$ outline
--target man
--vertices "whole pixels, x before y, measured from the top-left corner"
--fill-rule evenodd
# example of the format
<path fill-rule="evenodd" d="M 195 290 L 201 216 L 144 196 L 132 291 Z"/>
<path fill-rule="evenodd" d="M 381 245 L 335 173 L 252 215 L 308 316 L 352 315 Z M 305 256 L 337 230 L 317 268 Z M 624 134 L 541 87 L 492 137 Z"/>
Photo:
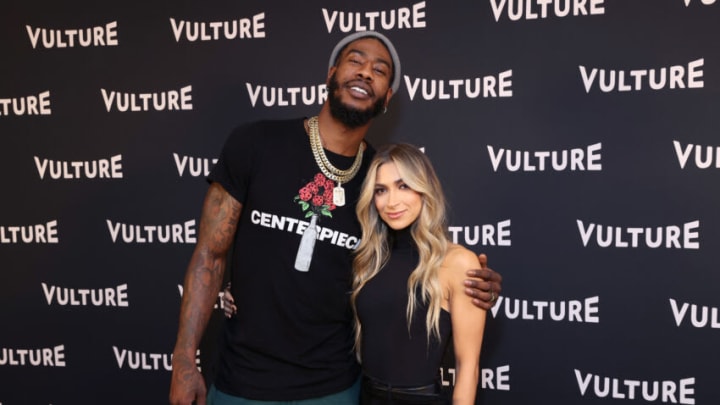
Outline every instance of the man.
<path fill-rule="evenodd" d="M 205 404 L 206 387 L 195 363 L 195 354 L 222 283 L 227 253 L 232 245 L 232 294 L 236 299 L 237 314 L 227 322 L 217 376 L 208 398 L 217 405 L 295 402 L 303 404 L 357 404 L 359 367 L 352 352 L 353 341 L 352 320 L 349 298 L 352 251 L 361 235 L 353 208 L 373 149 L 363 141 L 372 119 L 385 109 L 400 83 L 400 62 L 393 44 L 382 34 L 367 31 L 352 34 L 340 41 L 331 55 L 327 79 L 328 97 L 317 118 L 259 122 L 240 127 L 230 136 L 212 173 L 200 220 L 198 242 L 187 270 L 176 345 L 174 350 L 170 402 L 175 405 Z M 485 267 L 467 273 L 485 280 L 466 280 L 468 294 L 479 307 L 490 308 L 500 290 L 500 276 Z"/>

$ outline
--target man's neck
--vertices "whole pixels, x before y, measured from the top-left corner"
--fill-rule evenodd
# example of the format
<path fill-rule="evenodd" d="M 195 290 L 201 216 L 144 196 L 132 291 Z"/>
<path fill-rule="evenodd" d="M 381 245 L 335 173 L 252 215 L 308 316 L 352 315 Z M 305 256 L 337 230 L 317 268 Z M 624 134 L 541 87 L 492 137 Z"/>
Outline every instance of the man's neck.
<path fill-rule="evenodd" d="M 332 115 L 327 104 L 325 104 L 318 115 L 318 126 L 321 139 L 325 149 L 337 154 L 345 156 L 355 156 L 369 128 L 370 123 L 360 127 L 354 128 L 349 128 L 334 117 Z"/>

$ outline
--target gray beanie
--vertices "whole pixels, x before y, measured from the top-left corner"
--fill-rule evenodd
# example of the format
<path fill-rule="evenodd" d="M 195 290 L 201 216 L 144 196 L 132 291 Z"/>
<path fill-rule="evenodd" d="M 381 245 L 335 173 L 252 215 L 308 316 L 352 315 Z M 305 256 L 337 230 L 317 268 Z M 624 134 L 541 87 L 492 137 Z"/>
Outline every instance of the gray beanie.
<path fill-rule="evenodd" d="M 333 67 L 342 49 L 350 43 L 356 40 L 369 37 L 378 39 L 384 44 L 391 56 L 393 65 L 393 80 L 390 87 L 392 88 L 394 94 L 396 94 L 400 86 L 401 79 L 400 77 L 401 69 L 400 60 L 396 50 L 391 41 L 384 35 L 374 31 L 359 31 L 345 37 L 337 43 L 330 56 L 328 68 L 329 69 Z"/>

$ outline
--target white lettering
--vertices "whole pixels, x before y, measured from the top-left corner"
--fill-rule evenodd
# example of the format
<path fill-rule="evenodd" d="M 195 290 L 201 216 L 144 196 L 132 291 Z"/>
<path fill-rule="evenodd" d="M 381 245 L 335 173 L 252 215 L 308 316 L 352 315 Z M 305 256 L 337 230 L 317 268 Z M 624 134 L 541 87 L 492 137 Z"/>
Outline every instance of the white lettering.
<path fill-rule="evenodd" d="M 487 98 L 508 97 L 513 97 L 512 84 L 512 70 L 506 70 L 495 76 L 490 75 L 476 78 L 443 80 L 420 78 L 412 78 L 406 75 L 403 76 L 408 93 L 412 102 L 418 94 L 418 91 L 423 100 L 447 100 Z"/>
<path fill-rule="evenodd" d="M 498 172 L 504 157 L 505 167 L 508 171 L 513 172 L 520 171 L 524 172 L 543 171 L 550 169 L 554 171 L 602 171 L 601 155 L 602 143 L 597 143 L 584 148 L 577 148 L 569 150 L 555 151 L 532 151 L 508 150 L 500 148 L 496 151 L 493 146 L 487 144 L 487 147 L 493 171 Z"/>
<path fill-rule="evenodd" d="M 701 4 L 706 5 L 711 5 L 715 3 L 717 1 L 715 0 L 700 0 Z M 691 0 L 684 0 L 686 6 L 687 8 L 690 4 Z"/>
<path fill-rule="evenodd" d="M 500 295 L 496 305 L 491 308 L 491 314 L 495 319 L 502 309 L 505 317 L 509 319 L 534 320 L 542 320 L 549 319 L 557 322 L 562 321 L 588 323 L 599 323 L 599 297 L 597 296 L 586 298 L 582 301 L 578 300 L 560 301 L 532 301 L 517 299 L 511 299 Z"/>
<path fill-rule="evenodd" d="M 163 354 L 136 352 L 125 349 L 120 349 L 116 346 L 113 346 L 113 350 L 119 369 L 122 369 L 126 367 L 133 370 L 159 370 L 172 371 L 172 354 Z M 199 364 L 199 357 L 196 357 L 196 364 Z"/>
<path fill-rule="evenodd" d="M 680 249 L 699 249 L 699 228 L 700 224 L 698 220 L 679 225 L 673 225 L 662 227 L 650 227 L 640 228 L 636 227 L 624 228 L 590 223 L 586 225 L 582 220 L 576 220 L 584 248 L 588 246 L 594 233 L 597 245 L 604 248 L 609 247 L 623 248 L 627 247 L 636 248 L 640 247 L 657 248 L 662 247 Z"/>
<path fill-rule="evenodd" d="M 49 174 L 51 179 L 116 179 L 123 178 L 122 167 L 122 155 L 115 155 L 108 159 L 102 159 L 91 161 L 57 161 L 44 159 L 34 156 L 34 160 L 37 168 L 40 179 L 44 179 L 46 174 Z"/>
<path fill-rule="evenodd" d="M 120 241 L 124 243 L 160 243 L 187 244 L 196 243 L 196 231 L 195 226 L 196 222 L 194 219 L 182 223 L 162 225 L 136 225 L 120 223 L 114 223 L 108 219 L 106 221 L 113 243 L 117 243 Z"/>
<path fill-rule="evenodd" d="M 576 16 L 601 15 L 605 13 L 604 7 L 604 0 L 490 0 L 492 11 L 494 17 L 497 23 L 504 14 L 511 21 L 542 19 L 548 18 L 552 16 L 557 17 L 565 17 L 569 15 Z"/>
<path fill-rule="evenodd" d="M 426 2 L 422 1 L 414 4 L 412 7 L 402 7 L 397 9 L 377 11 L 354 12 L 336 11 L 330 11 L 325 8 L 321 9 L 328 33 L 331 33 L 337 27 L 341 32 L 348 33 L 354 31 L 387 31 L 393 29 L 407 29 L 426 28 L 425 13 L 425 8 Z"/>
<path fill-rule="evenodd" d="M 510 391 L 510 386 L 509 382 L 510 378 L 510 365 L 504 365 L 494 369 L 490 368 L 482 368 L 480 371 L 480 379 L 479 384 L 482 389 L 486 389 L 502 391 Z M 455 385 L 455 380 L 456 372 L 455 368 L 445 368 L 441 367 L 440 370 L 441 382 L 444 387 Z"/>
<path fill-rule="evenodd" d="M 54 367 L 66 367 L 64 345 L 59 345 L 51 348 L 29 349 L 20 349 L 4 348 L 0 349 L 0 366 L 31 366 Z"/>
<path fill-rule="evenodd" d="M 180 90 L 172 90 L 156 93 L 122 93 L 101 89 L 101 93 L 105 104 L 106 110 L 110 113 L 114 106 L 118 112 L 159 111 L 185 111 L 193 109 L 192 100 L 192 86 L 190 85 L 181 88 Z"/>
<path fill-rule="evenodd" d="M 660 401 L 666 403 L 674 403 L 695 405 L 694 392 L 695 377 L 685 378 L 678 381 L 652 381 L 630 380 L 598 376 L 590 373 L 583 374 L 580 370 L 574 369 L 575 374 L 581 396 L 593 395 L 599 398 L 628 399 L 642 399 L 648 402 Z M 589 389 L 592 382 L 592 390 Z"/>
<path fill-rule="evenodd" d="M 199 158 L 186 156 L 181 156 L 176 153 L 173 153 L 173 158 L 180 177 L 184 175 L 186 169 L 188 170 L 188 174 L 192 177 L 205 177 L 209 175 L 211 171 L 211 167 L 217 163 L 218 159 Z"/>
<path fill-rule="evenodd" d="M 268 228 L 275 229 L 298 234 L 302 234 L 304 230 L 310 223 L 289 217 L 279 216 L 254 210 L 250 214 L 251 223 Z M 322 241 L 351 250 L 355 248 L 359 241 L 359 238 L 339 231 L 317 226 L 317 240 Z"/>
<path fill-rule="evenodd" d="M 689 144 L 683 147 L 679 141 L 673 141 L 674 147 L 681 169 L 685 169 L 694 149 L 694 159 L 693 161 L 696 167 L 700 169 L 715 168 L 720 168 L 720 146 L 705 146 Z"/>
<path fill-rule="evenodd" d="M 49 306 L 55 304 L 62 306 L 70 305 L 71 306 L 88 306 L 127 307 L 129 306 L 127 290 L 127 284 L 118 285 L 117 287 L 113 287 L 96 289 L 81 289 L 65 288 L 54 286 L 49 286 L 43 282 L 42 284 L 43 292 Z"/>
<path fill-rule="evenodd" d="M 474 246 L 479 244 L 482 246 L 511 246 L 511 233 L 510 228 L 511 224 L 511 220 L 507 220 L 501 221 L 494 225 L 490 224 L 467 226 L 450 226 L 448 229 L 452 239 L 453 243 L 463 243 L 467 245 Z"/>
<path fill-rule="evenodd" d="M 677 326 L 680 327 L 689 309 L 690 309 L 690 321 L 693 327 L 698 328 L 710 327 L 712 329 L 720 329 L 720 318 L 718 317 L 719 309 L 715 307 L 700 306 L 693 304 L 683 303 L 680 307 L 675 299 L 670 299 L 671 309 Z"/>
<path fill-rule="evenodd" d="M 18 116 L 29 115 L 51 115 L 50 98 L 50 91 L 45 91 L 40 93 L 36 96 L 32 95 L 16 98 L 0 98 L 0 116 L 7 116 L 11 115 Z"/>
<path fill-rule="evenodd" d="M 246 83 L 246 87 L 253 107 L 257 105 L 260 100 L 265 107 L 282 106 L 280 107 L 302 105 L 320 105 L 324 103 L 327 98 L 327 89 L 325 84 L 305 87 L 280 88 L 263 86 Z"/>
<path fill-rule="evenodd" d="M 260 13 L 248 18 L 243 18 L 227 21 L 204 22 L 176 20 L 170 17 L 170 22 L 175 40 L 179 42 L 183 39 L 189 42 L 202 41 L 216 41 L 224 39 L 228 40 L 241 39 L 266 38 L 265 25 L 265 13 Z"/>
<path fill-rule="evenodd" d="M 656 90 L 671 89 L 704 88 L 703 74 L 704 58 L 688 62 L 687 67 L 680 65 L 650 69 L 644 69 L 627 71 L 621 70 L 610 70 L 593 68 L 589 71 L 585 66 L 579 65 L 580 73 L 586 93 L 590 93 L 596 83 L 601 92 L 607 93 L 615 91 L 621 92 L 634 91 L 640 91 L 648 89 Z M 629 77 L 635 79 L 630 81 Z"/>
<path fill-rule="evenodd" d="M 23 243 L 27 244 L 34 243 L 38 244 L 43 243 L 55 244 L 59 242 L 57 227 L 57 220 L 53 220 L 44 224 L 40 224 L 24 226 L 4 226 L 0 225 L 0 244 L 8 244 Z"/>
<path fill-rule="evenodd" d="M 34 27 L 26 25 L 26 29 L 33 49 L 37 49 L 39 45 L 46 49 L 57 48 L 72 48 L 78 46 L 82 47 L 115 46 L 119 44 L 117 37 L 117 22 L 113 21 L 103 26 L 99 26 L 79 29 L 50 29 Z"/>

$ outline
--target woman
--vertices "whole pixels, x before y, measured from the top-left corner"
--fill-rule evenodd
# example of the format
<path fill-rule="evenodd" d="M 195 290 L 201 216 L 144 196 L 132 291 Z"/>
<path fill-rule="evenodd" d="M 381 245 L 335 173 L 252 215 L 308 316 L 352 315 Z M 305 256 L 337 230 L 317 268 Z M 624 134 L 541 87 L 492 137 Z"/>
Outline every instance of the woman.
<path fill-rule="evenodd" d="M 361 405 L 406 404 L 443 404 L 448 402 L 442 398 L 439 371 L 444 351 L 452 337 L 456 363 L 455 385 L 452 404 L 474 404 L 479 372 L 479 359 L 485 323 L 486 311 L 475 306 L 464 293 L 465 269 L 480 267 L 478 257 L 471 251 L 448 241 L 445 200 L 439 181 L 427 157 L 415 147 L 406 143 L 385 146 L 375 155 L 363 184 L 356 211 L 362 230 L 362 238 L 354 259 L 352 303 L 355 312 L 356 350 L 363 369 Z M 231 317 L 234 312 L 233 299 L 226 288 L 223 300 L 226 316 Z"/>
<path fill-rule="evenodd" d="M 427 157 L 415 147 L 403 144 L 388 146 L 377 153 L 369 168 L 356 209 L 362 230 L 362 238 L 354 259 L 353 290 L 351 299 L 356 316 L 356 348 L 363 370 L 361 404 L 399 404 L 442 403 L 438 374 L 445 347 L 452 337 L 456 363 L 456 375 L 452 404 L 474 404 L 479 372 L 479 360 L 486 313 L 472 304 L 465 296 L 462 283 L 466 269 L 478 266 L 478 257 L 472 252 L 448 241 L 445 200 L 439 181 Z"/>

